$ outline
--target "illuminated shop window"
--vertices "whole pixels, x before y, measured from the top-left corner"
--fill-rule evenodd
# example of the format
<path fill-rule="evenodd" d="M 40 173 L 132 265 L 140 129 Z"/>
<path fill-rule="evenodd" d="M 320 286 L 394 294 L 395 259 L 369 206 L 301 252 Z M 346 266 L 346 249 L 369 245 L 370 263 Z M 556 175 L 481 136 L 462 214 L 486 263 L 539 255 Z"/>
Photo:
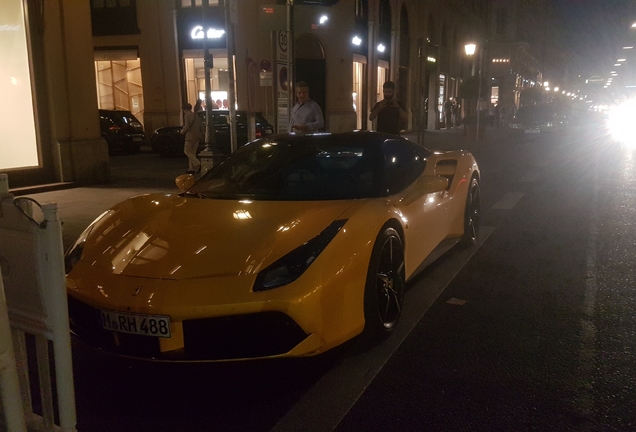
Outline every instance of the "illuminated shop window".
<path fill-rule="evenodd" d="M 381 66 L 378 66 L 377 71 L 376 102 L 378 102 L 384 98 L 383 89 L 383 84 L 388 81 L 389 73 L 389 66 L 388 62 L 379 60 L 378 63 Z"/>
<path fill-rule="evenodd" d="M 499 87 L 497 86 L 493 86 L 491 89 L 491 103 L 493 106 L 498 104 L 499 102 Z"/>
<path fill-rule="evenodd" d="M 39 166 L 38 147 L 35 125 L 35 115 L 30 72 L 28 44 L 23 5 L 27 3 L 20 0 L 3 0 L 2 5 L 2 18 L 0 36 L 0 56 L 3 60 L 2 67 L 2 75 L 4 79 L 0 80 L 0 92 L 4 103 L 0 104 L 0 159 L 0 170 L 18 168 L 35 167 Z"/>
<path fill-rule="evenodd" d="M 362 96 L 363 88 L 364 66 L 363 62 L 359 62 L 353 61 L 353 88 L 352 95 L 353 105 L 353 109 L 356 114 L 356 129 L 362 129 L 362 114 Z"/>
<path fill-rule="evenodd" d="M 229 79 L 228 62 L 227 57 L 215 57 L 213 61 L 214 66 L 210 70 L 210 75 L 211 97 L 214 104 L 212 109 L 229 109 L 228 101 L 229 97 Z M 185 65 L 186 87 L 188 102 L 194 106 L 197 99 L 201 99 L 205 101 L 205 71 L 203 58 L 186 58 L 184 59 Z"/>
<path fill-rule="evenodd" d="M 98 109 L 119 110 L 129 110 L 143 124 L 144 105 L 143 98 L 143 88 L 141 74 L 140 60 L 138 58 L 129 60 L 99 60 L 95 61 L 95 66 L 97 85 Z"/>
<path fill-rule="evenodd" d="M 202 6 L 203 4 L 203 0 L 181 0 L 181 7 L 185 8 L 192 7 Z M 209 0 L 209 5 L 212 6 L 218 6 L 219 2 L 219 0 Z"/>

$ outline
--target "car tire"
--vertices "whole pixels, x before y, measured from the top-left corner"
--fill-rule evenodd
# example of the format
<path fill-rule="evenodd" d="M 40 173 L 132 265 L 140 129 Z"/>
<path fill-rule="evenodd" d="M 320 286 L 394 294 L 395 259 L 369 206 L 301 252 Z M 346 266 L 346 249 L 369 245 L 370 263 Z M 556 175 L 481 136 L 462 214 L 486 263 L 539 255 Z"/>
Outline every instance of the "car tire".
<path fill-rule="evenodd" d="M 157 141 L 157 151 L 161 157 L 167 158 L 168 157 L 175 157 L 177 154 L 175 140 L 171 137 L 166 136 L 164 137 L 160 137 Z"/>
<path fill-rule="evenodd" d="M 364 299 L 364 309 L 365 325 L 362 338 L 366 342 L 378 342 L 388 335 L 394 328 L 401 315 L 404 296 L 405 276 L 404 250 L 402 241 L 397 231 L 390 227 L 385 227 L 377 237 L 371 257 L 366 280 Z"/>
<path fill-rule="evenodd" d="M 481 218 L 480 186 L 478 178 L 474 175 L 471 180 L 468 190 L 464 215 L 464 233 L 461 242 L 464 246 L 469 247 L 476 244 L 479 234 Z"/>

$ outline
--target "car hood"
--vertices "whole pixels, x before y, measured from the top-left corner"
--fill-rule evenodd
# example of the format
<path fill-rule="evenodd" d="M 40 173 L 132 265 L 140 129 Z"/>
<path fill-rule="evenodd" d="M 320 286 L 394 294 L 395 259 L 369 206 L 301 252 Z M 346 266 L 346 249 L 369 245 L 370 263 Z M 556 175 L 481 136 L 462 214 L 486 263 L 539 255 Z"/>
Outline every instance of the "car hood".
<path fill-rule="evenodd" d="M 352 205 L 354 201 L 285 202 L 201 199 L 170 194 L 152 194 L 134 197 L 116 205 L 90 227 L 80 263 L 104 272 L 136 277 L 170 279 L 181 279 L 254 274 L 318 234 Z"/>

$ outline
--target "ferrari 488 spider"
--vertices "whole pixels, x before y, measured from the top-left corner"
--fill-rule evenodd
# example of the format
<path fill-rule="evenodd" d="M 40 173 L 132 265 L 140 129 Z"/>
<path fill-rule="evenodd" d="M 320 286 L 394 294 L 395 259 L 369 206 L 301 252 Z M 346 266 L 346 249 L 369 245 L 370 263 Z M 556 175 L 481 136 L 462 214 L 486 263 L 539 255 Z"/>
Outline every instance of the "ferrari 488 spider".
<path fill-rule="evenodd" d="M 251 142 L 199 178 L 181 176 L 176 182 L 184 188 L 182 192 L 134 196 L 105 212 L 88 227 L 65 255 L 71 332 L 89 344 L 120 355 L 159 360 L 192 361 L 304 356 L 320 354 L 360 334 L 373 340 L 391 332 L 400 319 L 406 283 L 452 243 L 474 244 L 479 233 L 480 205 L 480 173 L 474 157 L 466 151 L 433 152 L 405 138 L 380 133 L 359 131 L 350 133 L 272 136 Z"/>

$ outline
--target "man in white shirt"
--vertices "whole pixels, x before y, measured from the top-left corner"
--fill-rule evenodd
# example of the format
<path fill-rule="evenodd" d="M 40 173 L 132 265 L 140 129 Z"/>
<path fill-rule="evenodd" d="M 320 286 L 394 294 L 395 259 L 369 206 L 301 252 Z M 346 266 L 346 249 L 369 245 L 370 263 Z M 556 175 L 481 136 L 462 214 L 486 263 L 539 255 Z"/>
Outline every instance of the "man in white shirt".
<path fill-rule="evenodd" d="M 296 84 L 296 88 L 297 104 L 292 108 L 289 128 L 289 132 L 302 134 L 318 132 L 324 127 L 324 120 L 322 111 L 319 105 L 309 97 L 309 88 L 307 83 L 301 81 Z"/>
<path fill-rule="evenodd" d="M 185 173 L 194 174 L 200 170 L 201 164 L 196 155 L 201 135 L 201 120 L 198 115 L 192 111 L 192 105 L 186 102 L 183 107 L 184 123 L 180 133 L 186 136 L 185 137 L 184 153 L 188 157 L 189 165 L 188 169 Z"/>

